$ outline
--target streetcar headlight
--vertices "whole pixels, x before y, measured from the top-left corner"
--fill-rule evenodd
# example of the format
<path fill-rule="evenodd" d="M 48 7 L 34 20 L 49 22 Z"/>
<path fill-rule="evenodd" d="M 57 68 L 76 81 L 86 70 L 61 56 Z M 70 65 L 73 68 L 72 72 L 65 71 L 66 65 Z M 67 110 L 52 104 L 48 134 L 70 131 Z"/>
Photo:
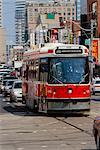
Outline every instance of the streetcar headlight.
<path fill-rule="evenodd" d="M 72 89 L 68 89 L 68 94 L 72 94 L 73 90 L 72 92 Z"/>
<path fill-rule="evenodd" d="M 55 95 L 56 93 L 54 90 L 53 94 Z"/>

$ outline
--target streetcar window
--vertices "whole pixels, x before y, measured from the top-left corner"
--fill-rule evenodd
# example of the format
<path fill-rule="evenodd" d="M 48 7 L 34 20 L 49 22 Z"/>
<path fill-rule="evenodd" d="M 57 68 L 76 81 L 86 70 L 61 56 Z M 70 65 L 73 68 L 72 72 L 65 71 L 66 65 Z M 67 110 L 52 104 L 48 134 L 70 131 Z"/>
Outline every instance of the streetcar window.
<path fill-rule="evenodd" d="M 30 79 L 33 80 L 38 80 L 39 74 L 39 60 L 37 59 L 38 60 L 34 60 L 31 65 L 30 75 Z"/>
<path fill-rule="evenodd" d="M 48 78 L 48 58 L 43 58 L 41 59 L 40 60 L 40 81 L 45 81 L 46 82 Z"/>
<path fill-rule="evenodd" d="M 56 84 L 65 83 L 78 83 L 76 84 L 81 83 L 79 84 L 84 83 L 88 83 L 89 81 L 89 67 L 88 58 L 84 57 L 82 58 L 78 57 L 76 58 L 72 57 L 74 58 L 51 58 L 50 61 L 50 68 L 49 79 L 49 83 L 58 83 Z"/>

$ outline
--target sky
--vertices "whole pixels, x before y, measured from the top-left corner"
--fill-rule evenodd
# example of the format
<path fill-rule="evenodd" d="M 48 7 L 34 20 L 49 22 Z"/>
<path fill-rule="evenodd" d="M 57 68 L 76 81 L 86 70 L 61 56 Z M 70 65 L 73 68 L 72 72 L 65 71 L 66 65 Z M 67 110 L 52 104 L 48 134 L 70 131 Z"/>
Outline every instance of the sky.
<path fill-rule="evenodd" d="M 82 14 L 83 14 L 87 13 L 87 9 L 86 4 L 87 4 L 87 0 L 81 0 L 81 8 Z"/>
<path fill-rule="evenodd" d="M 15 4 L 15 0 L 3 0 L 3 25 L 6 31 L 6 39 L 7 43 L 15 43 L 15 20 L 14 22 L 15 14 L 15 6 L 14 8 Z"/>

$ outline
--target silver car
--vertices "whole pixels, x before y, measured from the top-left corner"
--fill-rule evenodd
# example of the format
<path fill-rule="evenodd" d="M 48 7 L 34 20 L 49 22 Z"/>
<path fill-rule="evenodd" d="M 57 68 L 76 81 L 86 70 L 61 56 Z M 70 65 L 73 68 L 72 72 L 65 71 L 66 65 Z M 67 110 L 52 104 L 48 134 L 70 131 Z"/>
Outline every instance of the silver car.
<path fill-rule="evenodd" d="M 4 90 L 3 94 L 5 97 L 10 94 L 10 90 L 12 89 L 12 86 L 15 80 L 8 80 L 6 83 L 5 87 L 4 85 Z"/>
<path fill-rule="evenodd" d="M 14 82 L 12 88 L 10 92 L 10 102 L 17 102 L 22 101 L 22 81 L 20 80 L 18 80 Z"/>
<path fill-rule="evenodd" d="M 93 93 L 94 95 L 98 93 L 99 95 L 100 93 L 100 79 L 96 79 L 94 82 L 93 87 Z"/>

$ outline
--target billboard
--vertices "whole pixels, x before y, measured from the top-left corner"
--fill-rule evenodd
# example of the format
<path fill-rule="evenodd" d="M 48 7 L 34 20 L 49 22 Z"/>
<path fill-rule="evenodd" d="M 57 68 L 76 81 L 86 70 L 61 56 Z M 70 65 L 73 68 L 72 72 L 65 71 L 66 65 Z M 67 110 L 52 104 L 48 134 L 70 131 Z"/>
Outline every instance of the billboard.
<path fill-rule="evenodd" d="M 99 39 L 93 39 L 92 42 L 92 55 L 95 59 L 96 62 L 98 62 L 98 56 L 99 44 Z"/>

